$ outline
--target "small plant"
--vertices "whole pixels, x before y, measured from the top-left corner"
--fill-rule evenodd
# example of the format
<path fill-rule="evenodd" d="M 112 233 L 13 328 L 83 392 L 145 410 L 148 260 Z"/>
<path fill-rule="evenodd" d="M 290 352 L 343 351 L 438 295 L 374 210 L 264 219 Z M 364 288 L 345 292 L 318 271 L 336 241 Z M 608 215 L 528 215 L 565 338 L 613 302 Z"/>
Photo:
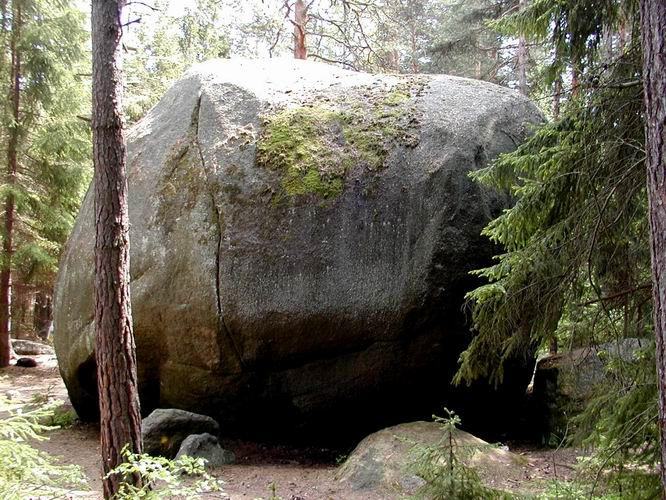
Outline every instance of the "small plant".
<path fill-rule="evenodd" d="M 512 498 L 508 493 L 495 490 L 484 485 L 475 469 L 465 464 L 465 460 L 470 459 L 479 449 L 478 445 L 467 446 L 458 444 L 455 437 L 457 427 L 461 424 L 460 418 L 453 412 L 445 408 L 446 417 L 433 416 L 434 421 L 439 424 L 443 432 L 441 441 L 433 445 L 415 444 L 412 451 L 416 457 L 411 471 L 424 480 L 425 484 L 416 492 L 415 498 L 432 500 L 445 499 L 451 500 L 504 499 Z"/>
<path fill-rule="evenodd" d="M 72 409 L 66 411 L 62 411 L 57 409 L 46 419 L 47 425 L 63 429 L 71 428 L 78 423 L 78 417 L 75 411 Z"/>
<path fill-rule="evenodd" d="M 35 409 L 24 411 L 6 400 L 0 398 L 0 411 L 8 412 L 9 416 L 0 420 L 0 497 L 4 500 L 21 500 L 27 498 L 45 498 L 64 497 L 73 489 L 86 489 L 86 479 L 80 467 L 70 465 L 66 466 L 57 465 L 53 456 L 32 447 L 27 441 L 32 440 L 40 441 L 47 439 L 41 434 L 54 428 L 40 423 L 52 418 L 54 410 L 58 403 L 41 406 Z"/>
<path fill-rule="evenodd" d="M 172 460 L 161 457 L 155 457 L 145 454 L 134 454 L 126 446 L 122 451 L 127 461 L 112 470 L 109 474 L 119 474 L 125 477 L 140 476 L 142 486 L 135 486 L 129 483 L 124 483 L 115 498 L 121 500 L 176 498 L 195 499 L 204 494 L 218 492 L 220 498 L 229 498 L 223 491 L 223 482 L 215 478 L 205 471 L 205 459 L 186 456 Z M 196 480 L 191 478 L 197 476 Z"/>
<path fill-rule="evenodd" d="M 269 487 L 270 495 L 267 500 L 282 500 L 282 497 L 277 496 L 277 487 L 275 483 L 270 483 Z"/>

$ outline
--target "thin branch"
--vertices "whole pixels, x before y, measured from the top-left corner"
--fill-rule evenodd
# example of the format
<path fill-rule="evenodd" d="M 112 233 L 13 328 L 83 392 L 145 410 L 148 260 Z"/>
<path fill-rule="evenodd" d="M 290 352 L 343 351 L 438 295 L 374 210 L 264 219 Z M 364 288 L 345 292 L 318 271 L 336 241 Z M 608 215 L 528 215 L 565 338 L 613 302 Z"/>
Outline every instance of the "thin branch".
<path fill-rule="evenodd" d="M 147 8 L 153 11 L 154 12 L 162 12 L 161 10 L 144 2 L 136 0 L 134 0 L 127 3 L 126 6 L 135 5 L 139 5 Z"/>
<path fill-rule="evenodd" d="M 631 294 L 637 291 L 647 289 L 652 287 L 652 283 L 650 282 L 615 293 L 610 295 L 587 301 L 577 305 L 580 306 L 585 306 L 593 304 L 604 301 L 612 300 L 621 297 Z"/>

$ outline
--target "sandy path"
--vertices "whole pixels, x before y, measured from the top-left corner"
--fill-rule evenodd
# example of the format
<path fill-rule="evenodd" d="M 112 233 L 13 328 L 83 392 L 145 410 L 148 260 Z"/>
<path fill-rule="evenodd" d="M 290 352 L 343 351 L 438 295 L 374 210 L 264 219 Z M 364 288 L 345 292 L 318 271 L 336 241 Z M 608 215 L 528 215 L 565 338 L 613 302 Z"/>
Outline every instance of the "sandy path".
<path fill-rule="evenodd" d="M 235 452 L 239 463 L 213 470 L 212 474 L 225 482 L 225 491 L 232 500 L 271 499 L 271 484 L 275 485 L 276 496 L 282 500 L 386 500 L 386 496 L 363 492 L 355 492 L 335 480 L 336 466 L 318 460 L 305 451 L 266 447 L 262 445 L 233 441 L 222 444 Z M 36 447 L 59 458 L 60 463 L 80 465 L 88 479 L 89 493 L 74 495 L 70 498 L 101 499 L 101 462 L 97 428 L 92 425 L 75 424 L 74 426 L 49 432 L 49 440 L 35 443 Z M 21 368 L 13 366 L 0 370 L 0 396 L 27 401 L 37 398 L 42 402 L 46 399 L 63 401 L 64 409 L 71 408 L 64 385 L 60 377 L 54 356 L 35 356 L 40 363 L 37 368 Z M 576 459 L 576 453 L 571 450 L 532 450 L 528 448 L 517 451 L 526 458 L 523 482 L 514 486 L 516 490 L 534 490 L 543 488 L 535 485 L 556 477 L 567 478 L 572 474 L 572 465 Z M 208 495 L 204 498 L 220 498 L 220 496 Z"/>
<path fill-rule="evenodd" d="M 234 442 L 230 448 L 237 453 L 240 463 L 213 470 L 212 474 L 225 482 L 225 491 L 232 500 L 246 500 L 271 497 L 271 484 L 275 485 L 276 495 L 283 500 L 328 500 L 382 500 L 382 497 L 356 493 L 347 489 L 334 479 L 336 467 L 326 464 L 314 464 L 308 459 L 305 464 L 299 463 L 297 451 L 287 460 L 275 457 L 281 453 L 258 445 L 250 445 Z M 80 465 L 87 477 L 90 493 L 72 495 L 72 499 L 80 497 L 101 499 L 101 462 L 99 446 L 99 433 L 95 426 L 78 424 L 68 428 L 52 431 L 47 434 L 48 440 L 33 443 L 35 447 L 59 458 L 60 463 Z M 60 377 L 54 356 L 34 356 L 41 363 L 35 368 L 21 368 L 12 366 L 0 371 L 0 396 L 9 396 L 15 400 L 29 401 L 35 398 L 64 401 L 64 410 L 71 408 L 64 385 Z M 207 498 L 219 498 L 219 496 L 207 495 Z M 271 459 L 278 463 L 270 463 Z"/>

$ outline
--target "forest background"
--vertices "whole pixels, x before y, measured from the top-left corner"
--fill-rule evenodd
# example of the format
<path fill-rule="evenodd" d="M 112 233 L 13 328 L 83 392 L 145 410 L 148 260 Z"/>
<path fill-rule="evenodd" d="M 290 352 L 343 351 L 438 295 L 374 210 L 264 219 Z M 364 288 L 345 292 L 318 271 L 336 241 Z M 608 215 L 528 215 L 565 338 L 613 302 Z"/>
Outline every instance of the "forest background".
<path fill-rule="evenodd" d="M 533 98 L 549 120 L 525 145 L 474 176 L 482 184 L 510 191 L 517 202 L 484 230 L 499 245 L 495 265 L 479 272 L 486 283 L 469 294 L 470 316 L 477 334 L 461 360 L 458 383 L 480 378 L 501 381 L 503 362 L 518 356 L 596 346 L 629 338 L 641 339 L 641 349 L 608 364 L 607 383 L 566 436 L 597 446 L 596 469 L 614 472 L 620 488 L 629 483 L 657 491 L 654 472 L 660 454 L 650 272 L 650 251 L 638 3 L 631 0 L 466 0 L 377 0 L 251 1 L 197 0 L 185 3 L 159 0 L 152 2 L 130 2 L 125 21 L 125 114 L 128 125 L 137 122 L 191 64 L 215 57 L 305 57 L 353 70 L 404 73 L 443 73 L 485 80 L 514 88 Z M 90 136 L 90 35 L 87 4 L 62 0 L 3 0 L 0 4 L 0 121 L 0 158 L 7 158 L 0 191 L 3 209 L 2 250 L 0 258 L 0 338 L 49 334 L 52 290 L 59 258 L 92 174 Z"/>

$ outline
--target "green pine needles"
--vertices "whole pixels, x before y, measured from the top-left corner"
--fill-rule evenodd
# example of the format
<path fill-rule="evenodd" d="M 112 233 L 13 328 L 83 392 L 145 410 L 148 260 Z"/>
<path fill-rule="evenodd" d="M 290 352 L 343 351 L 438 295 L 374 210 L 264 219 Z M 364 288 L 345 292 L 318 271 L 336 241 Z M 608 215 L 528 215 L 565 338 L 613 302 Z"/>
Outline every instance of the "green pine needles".
<path fill-rule="evenodd" d="M 553 55 L 542 73 L 542 87 L 549 88 L 559 78 L 574 73 L 578 85 L 560 97 L 564 100 L 561 115 L 545 125 L 513 153 L 502 156 L 491 166 L 472 174 L 474 179 L 488 187 L 509 191 L 516 203 L 485 227 L 484 234 L 504 249 L 493 265 L 475 272 L 487 282 L 467 295 L 476 336 L 461 357 L 457 383 L 487 378 L 494 383 L 502 382 L 504 365 L 508 360 L 536 355 L 554 345 L 566 350 L 635 338 L 644 346 L 627 356 L 610 359 L 604 368 L 603 385 L 586 403 L 585 411 L 572 422 L 571 442 L 593 446 L 596 454 L 586 463 L 593 472 L 587 492 L 590 498 L 603 491 L 629 491 L 630 484 L 654 485 L 654 467 L 659 458 L 648 227 L 646 186 L 641 58 L 635 2 L 597 0 L 553 2 L 534 0 L 525 10 L 501 21 L 497 26 L 545 43 Z M 631 38 L 622 34 L 633 31 Z"/>
<path fill-rule="evenodd" d="M 445 408 L 446 417 L 433 416 L 435 422 L 439 424 L 443 434 L 441 441 L 433 445 L 415 444 L 412 450 L 414 461 L 411 471 L 425 482 L 416 492 L 415 499 L 441 500 L 511 499 L 512 495 L 486 486 L 474 468 L 466 464 L 480 448 L 478 445 L 464 445 L 457 442 L 456 435 L 457 429 L 461 422 L 459 416 Z"/>
<path fill-rule="evenodd" d="M 7 417 L 0 419 L 0 498 L 7 500 L 22 500 L 26 498 L 52 498 L 63 497 L 75 490 L 86 490 L 86 480 L 80 468 L 76 466 L 64 466 L 57 464 L 53 457 L 34 448 L 29 442 L 47 439 L 41 434 L 55 428 L 40 423 L 53 417 L 55 407 L 59 404 L 43 405 L 33 409 L 23 410 L 17 405 L 0 398 L 0 411 L 9 413 Z"/>

